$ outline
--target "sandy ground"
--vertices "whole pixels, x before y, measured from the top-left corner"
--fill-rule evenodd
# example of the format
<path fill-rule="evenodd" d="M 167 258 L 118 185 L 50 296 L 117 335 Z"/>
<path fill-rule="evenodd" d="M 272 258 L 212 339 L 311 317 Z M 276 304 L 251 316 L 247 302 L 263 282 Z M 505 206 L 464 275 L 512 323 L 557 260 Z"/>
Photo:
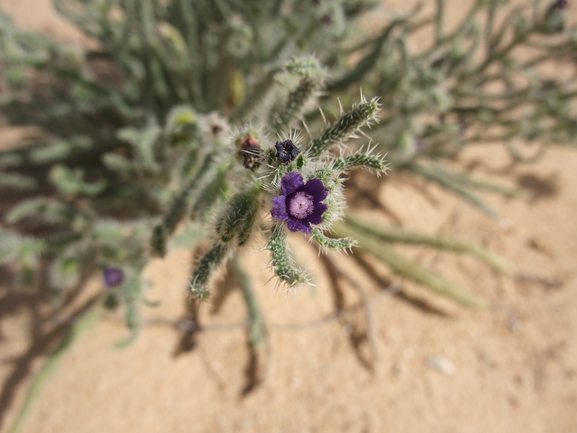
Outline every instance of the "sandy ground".
<path fill-rule="evenodd" d="M 406 228 L 476 241 L 505 257 L 516 268 L 516 276 L 502 276 L 472 258 L 411 247 L 402 250 L 482 296 L 491 305 L 485 310 L 475 311 L 459 307 L 397 277 L 366 259 L 362 264 L 336 254 L 334 261 L 361 284 L 368 300 L 369 322 L 358 292 L 344 282 L 337 288 L 314 250 L 298 236 L 293 239 L 303 261 L 316 270 L 318 289 L 314 293 L 304 289 L 296 298 L 275 292 L 264 266 L 267 254 L 248 252 L 243 258 L 257 283 L 259 300 L 269 328 L 269 343 L 263 351 L 262 383 L 246 393 L 254 377 L 245 329 L 239 326 L 247 314 L 235 281 L 223 277 L 213 304 L 201 307 L 200 320 L 208 329 L 197 335 L 195 349 L 175 356 L 183 334 L 157 322 L 146 327 L 139 339 L 125 350 L 114 349 L 112 345 L 127 334 L 121 323 L 109 317 L 81 337 L 44 388 L 23 432 L 290 432 L 528 432 L 577 432 L 577 236 L 575 220 L 577 213 L 577 151 L 555 147 L 536 165 L 514 166 L 500 145 L 467 150 L 454 165 L 485 177 L 526 187 L 529 193 L 522 199 L 508 199 L 488 194 L 484 197 L 502 214 L 498 223 L 438 188 L 398 174 L 372 187 L 382 206 L 362 208 L 363 216 L 386 224 L 401 222 Z M 40 297 L 12 293 L 0 280 L 0 431 L 5 431 L 15 415 L 33 371 L 38 368 L 47 349 L 52 349 L 59 336 L 49 325 L 39 329 L 52 338 L 38 339 L 33 331 L 47 310 Z M 152 263 L 145 272 L 157 283 L 148 296 L 162 305 L 146 310 L 147 320 L 186 318 L 187 305 L 183 291 L 190 265 L 190 252 L 180 251 Z M 72 39 L 75 34 L 63 30 L 45 1 L 0 0 L 0 6 L 17 15 L 21 24 Z M 89 281 L 87 291 L 97 290 L 101 281 Z M 349 312 L 335 317 L 338 308 Z"/>

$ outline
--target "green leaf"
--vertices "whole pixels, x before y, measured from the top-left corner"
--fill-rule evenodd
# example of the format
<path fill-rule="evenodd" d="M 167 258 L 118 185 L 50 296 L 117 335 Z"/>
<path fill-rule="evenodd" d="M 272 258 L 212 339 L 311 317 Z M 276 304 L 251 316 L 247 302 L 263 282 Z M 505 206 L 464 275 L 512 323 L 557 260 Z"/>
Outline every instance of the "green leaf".
<path fill-rule="evenodd" d="M 373 237 L 369 236 L 345 223 L 338 223 L 334 225 L 335 232 L 342 236 L 353 236 L 359 240 L 359 251 L 366 251 L 389 266 L 397 274 L 403 276 L 431 289 L 437 293 L 452 299 L 466 306 L 477 307 L 485 307 L 486 303 L 482 299 L 420 264 L 407 258 L 395 250 L 385 242 L 379 241 Z"/>
<path fill-rule="evenodd" d="M 13 173 L 0 173 L 0 186 L 26 190 L 29 189 L 33 189 L 37 186 L 37 182 L 34 178 Z"/>
<path fill-rule="evenodd" d="M 38 198 L 27 199 L 22 201 L 18 204 L 10 209 L 4 218 L 7 223 L 14 224 L 25 218 L 35 218 L 43 220 L 49 223 L 58 223 L 68 221 L 71 217 L 71 213 L 69 207 L 63 203 L 57 202 L 56 200 L 44 197 L 36 197 Z"/>

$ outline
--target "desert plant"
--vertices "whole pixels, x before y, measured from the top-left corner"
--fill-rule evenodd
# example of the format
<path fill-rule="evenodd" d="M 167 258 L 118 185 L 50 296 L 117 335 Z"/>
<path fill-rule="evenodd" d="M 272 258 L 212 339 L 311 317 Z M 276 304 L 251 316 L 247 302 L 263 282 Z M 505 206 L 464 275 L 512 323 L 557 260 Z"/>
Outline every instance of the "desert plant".
<path fill-rule="evenodd" d="M 270 251 L 270 264 L 279 285 L 289 289 L 310 283 L 310 274 L 295 262 L 286 239 L 290 231 L 311 237 L 321 250 L 349 250 L 356 244 L 401 275 L 467 305 L 484 305 L 481 299 L 396 251 L 393 243 L 417 244 L 473 255 L 503 273 L 512 271 L 502 260 L 477 245 L 367 224 L 344 206 L 343 175 L 360 167 L 377 174 L 404 170 L 445 187 L 492 216 L 498 216 L 474 191 L 479 188 L 515 196 L 517 189 L 447 169 L 442 163 L 470 145 L 502 140 L 515 158 L 524 159 L 512 140 L 573 144 L 577 136 L 574 110 L 575 76 L 547 75 L 546 64 L 572 58 L 576 48 L 575 29 L 566 29 L 565 0 L 506 9 L 507 1 L 475 0 L 459 27 L 447 33 L 443 24 L 445 0 L 438 0 L 433 16 L 423 16 L 418 7 L 406 15 L 392 18 L 372 35 L 362 31 L 362 16 L 378 4 L 371 0 L 190 1 L 186 0 L 54 0 L 56 9 L 90 38 L 90 49 L 67 44 L 18 28 L 6 14 L 0 14 L 1 115 L 8 124 L 41 128 L 24 146 L 0 152 L 0 187 L 21 192 L 10 200 L 1 230 L 0 263 L 15 263 L 21 287 L 37 286 L 40 266 L 48 266 L 49 284 L 56 302 L 64 302 L 71 288 L 80 287 L 85 278 L 99 271 L 105 282 L 101 296 L 88 311 L 123 307 L 130 336 L 119 345 L 130 344 L 142 326 L 141 307 L 146 304 L 147 283 L 140 274 L 150 259 L 176 248 L 197 248 L 203 252 L 187 286 L 190 297 L 200 301 L 209 297 L 213 272 L 231 256 L 248 307 L 251 345 L 258 347 L 267 337 L 249 275 L 236 258 L 237 250 L 260 245 Z M 429 30 L 432 43 L 416 51 L 409 48 L 411 39 Z"/>

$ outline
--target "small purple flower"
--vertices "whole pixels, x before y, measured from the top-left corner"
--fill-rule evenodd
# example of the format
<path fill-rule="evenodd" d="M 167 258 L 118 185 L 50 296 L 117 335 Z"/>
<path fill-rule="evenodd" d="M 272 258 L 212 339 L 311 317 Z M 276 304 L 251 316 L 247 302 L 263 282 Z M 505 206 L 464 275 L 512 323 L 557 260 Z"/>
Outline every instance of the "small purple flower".
<path fill-rule="evenodd" d="M 287 227 L 292 232 L 301 231 L 308 235 L 312 233 L 311 224 L 319 224 L 323 222 L 322 216 L 326 211 L 328 206 L 322 202 L 328 195 L 328 191 L 320 179 L 312 178 L 305 184 L 302 176 L 299 172 L 293 171 L 288 173 L 282 178 L 281 183 L 282 195 L 273 198 L 273 207 L 270 214 L 277 220 L 287 220 Z"/>
<path fill-rule="evenodd" d="M 282 163 L 286 164 L 296 159 L 296 158 L 301 152 L 293 143 L 291 139 L 281 142 L 276 141 L 275 147 L 277 151 L 277 159 Z"/>
<path fill-rule="evenodd" d="M 564 9 L 568 7 L 568 0 L 557 0 L 555 6 L 559 9 Z"/>
<path fill-rule="evenodd" d="M 106 267 L 103 273 L 106 286 L 110 288 L 115 287 L 121 284 L 124 279 L 124 275 L 122 270 L 118 268 L 112 267 Z"/>

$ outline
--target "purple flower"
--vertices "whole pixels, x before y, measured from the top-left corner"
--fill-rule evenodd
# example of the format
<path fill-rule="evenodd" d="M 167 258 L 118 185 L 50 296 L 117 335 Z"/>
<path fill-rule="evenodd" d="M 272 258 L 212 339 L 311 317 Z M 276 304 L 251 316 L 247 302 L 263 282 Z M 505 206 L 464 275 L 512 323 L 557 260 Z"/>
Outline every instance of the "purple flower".
<path fill-rule="evenodd" d="M 288 173 L 282 178 L 281 183 L 282 195 L 273 198 L 273 207 L 270 214 L 277 220 L 287 220 L 288 229 L 292 232 L 301 231 L 308 235 L 312 233 L 311 224 L 319 224 L 323 222 L 322 216 L 326 211 L 329 206 L 320 202 L 327 197 L 328 191 L 320 179 L 312 178 L 305 184 L 302 176 L 299 172 L 293 171 Z"/>
<path fill-rule="evenodd" d="M 555 6 L 559 9 L 564 9 L 568 7 L 568 0 L 557 0 Z"/>
<path fill-rule="evenodd" d="M 106 267 L 103 271 L 105 284 L 110 288 L 120 285 L 123 281 L 124 277 L 123 271 L 121 269 L 112 267 Z"/>

